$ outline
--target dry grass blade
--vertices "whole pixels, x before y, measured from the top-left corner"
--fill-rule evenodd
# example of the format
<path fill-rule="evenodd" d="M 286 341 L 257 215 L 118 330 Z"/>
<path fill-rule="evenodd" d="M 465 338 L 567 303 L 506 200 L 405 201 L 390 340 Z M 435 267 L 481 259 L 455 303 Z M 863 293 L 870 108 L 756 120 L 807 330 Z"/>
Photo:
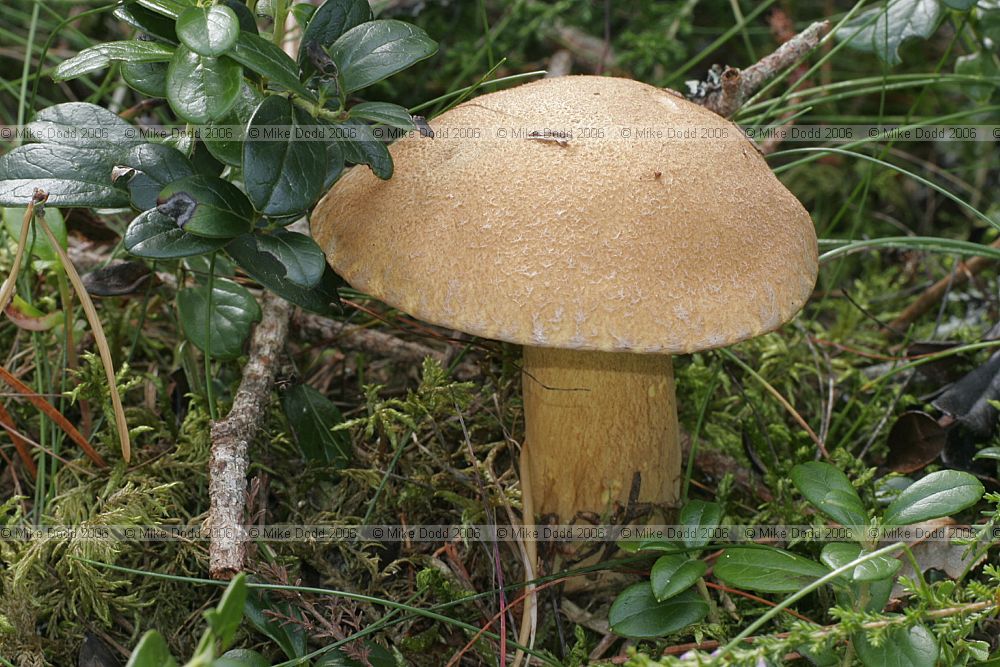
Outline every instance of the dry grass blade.
<path fill-rule="evenodd" d="M 26 440 L 21 435 L 18 431 L 11 415 L 2 403 L 0 403 L 0 427 L 4 428 L 10 437 L 19 456 L 33 479 L 37 478 L 37 468 L 32 456 Z"/>
<path fill-rule="evenodd" d="M 13 261 L 13 265 L 10 274 L 0 290 L 0 312 L 5 311 L 13 295 L 19 273 L 22 260 L 27 243 L 27 237 L 30 227 L 30 223 L 34 213 L 34 202 L 31 202 L 27 208 L 24 216 Z"/>
<path fill-rule="evenodd" d="M 68 255 L 42 217 L 38 216 L 37 221 L 46 234 L 52 246 L 58 254 L 69 279 L 80 300 L 88 321 L 92 328 L 94 337 L 107 378 L 112 405 L 123 458 L 126 463 L 130 461 L 130 438 L 121 399 L 117 390 L 117 383 L 109 346 L 96 310 L 84 286 L 80 277 Z M 36 192 L 36 197 L 40 194 Z"/>
<path fill-rule="evenodd" d="M 107 464 L 82 435 L 56 408 L 4 368 L 0 366 L 0 379 L 25 398 L 54 422 L 76 443 L 80 446 L 87 456 L 99 466 L 106 467 Z"/>

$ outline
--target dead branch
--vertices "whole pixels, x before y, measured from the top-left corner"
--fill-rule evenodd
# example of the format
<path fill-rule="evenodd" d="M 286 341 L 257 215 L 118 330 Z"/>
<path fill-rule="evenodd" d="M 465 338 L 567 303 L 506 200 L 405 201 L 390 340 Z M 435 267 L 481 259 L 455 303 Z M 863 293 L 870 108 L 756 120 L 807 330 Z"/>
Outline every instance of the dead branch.
<path fill-rule="evenodd" d="M 293 320 L 301 334 L 310 338 L 331 341 L 342 349 L 360 351 L 381 357 L 393 359 L 410 364 L 419 365 L 428 355 L 445 365 L 447 364 L 446 354 L 423 344 L 404 340 L 382 331 L 328 319 L 311 313 L 299 312 Z M 455 367 L 454 374 L 458 380 L 467 380 L 480 376 L 480 371 L 474 363 L 464 362 Z"/>
<path fill-rule="evenodd" d="M 689 97 L 693 101 L 700 104 L 724 117 L 731 117 L 746 101 L 769 81 L 785 69 L 798 61 L 818 45 L 830 26 L 829 21 L 815 22 L 805 30 L 787 41 L 772 53 L 744 70 L 728 66 L 724 68 L 714 65 L 706 81 L 697 84 Z"/>
<path fill-rule="evenodd" d="M 966 262 L 960 262 L 954 273 L 937 281 L 926 290 L 884 329 L 884 333 L 898 335 L 907 330 L 910 324 L 930 310 L 934 305 L 940 301 L 949 290 L 961 286 L 996 260 L 982 256 L 973 258 Z M 1000 248 L 1000 239 L 990 245 L 994 248 Z"/>
<path fill-rule="evenodd" d="M 248 446 L 263 422 L 280 355 L 287 337 L 292 308 L 290 304 L 269 291 L 263 298 L 262 320 L 255 330 L 251 342 L 249 358 L 229 414 L 222 420 L 214 422 L 211 428 L 210 491 L 210 512 L 208 522 L 211 531 L 210 551 L 210 575 L 216 579 L 229 579 L 242 570 L 246 552 L 244 532 L 244 512 L 247 492 Z"/>

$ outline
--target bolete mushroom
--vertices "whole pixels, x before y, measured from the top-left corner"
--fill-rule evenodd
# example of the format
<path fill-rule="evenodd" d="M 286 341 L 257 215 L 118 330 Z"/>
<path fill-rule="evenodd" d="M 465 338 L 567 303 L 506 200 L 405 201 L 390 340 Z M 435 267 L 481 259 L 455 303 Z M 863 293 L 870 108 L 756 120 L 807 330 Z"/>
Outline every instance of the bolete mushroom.
<path fill-rule="evenodd" d="M 353 168 L 322 200 L 312 215 L 312 232 L 334 269 L 356 288 L 427 322 L 524 346 L 523 384 L 527 470 L 537 512 L 571 522 L 580 511 L 604 514 L 629 500 L 670 505 L 678 499 L 681 463 L 671 356 L 725 346 L 774 330 L 798 312 L 812 291 L 817 273 L 817 243 L 810 215 L 771 172 L 763 157 L 736 125 L 672 92 L 622 78 L 567 75 L 477 97 L 435 118 L 432 125 L 437 138 L 407 137 L 390 147 L 396 167 L 392 180 L 380 181 L 366 168 Z"/>

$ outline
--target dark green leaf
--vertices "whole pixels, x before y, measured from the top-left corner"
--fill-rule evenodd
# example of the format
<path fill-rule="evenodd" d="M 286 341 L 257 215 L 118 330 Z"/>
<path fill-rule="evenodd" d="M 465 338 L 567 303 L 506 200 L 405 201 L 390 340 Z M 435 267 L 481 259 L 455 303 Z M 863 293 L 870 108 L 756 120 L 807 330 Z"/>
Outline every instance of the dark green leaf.
<path fill-rule="evenodd" d="M 965 11 L 970 9 L 977 4 L 978 0 L 942 0 L 947 7 L 960 11 Z"/>
<path fill-rule="evenodd" d="M 122 77 L 129 86 L 145 96 L 153 98 L 165 98 L 168 66 L 166 63 L 147 63 L 126 61 L 121 64 L 121 71 Z"/>
<path fill-rule="evenodd" d="M 657 600 L 648 581 L 631 585 L 618 596 L 610 608 L 608 618 L 613 632 L 621 636 L 637 638 L 656 638 L 675 632 L 703 619 L 708 614 L 708 604 L 694 591 L 687 591 L 662 602 Z"/>
<path fill-rule="evenodd" d="M 330 48 L 330 55 L 339 67 L 341 84 L 348 93 L 364 88 L 384 79 L 434 54 L 437 50 L 437 44 L 419 27 L 396 20 L 377 20 L 367 22 L 350 29 L 338 38 Z"/>
<path fill-rule="evenodd" d="M 232 643 L 243 619 L 243 613 L 248 592 L 245 574 L 241 573 L 231 580 L 216 609 L 205 612 L 205 616 L 217 640 L 224 649 Z"/>
<path fill-rule="evenodd" d="M 171 215 L 186 232 L 212 238 L 232 238 L 251 231 L 254 213 L 248 198 L 238 188 L 223 179 L 198 175 L 192 175 L 171 183 L 161 191 L 158 199 L 162 203 L 159 207 L 161 213 Z M 164 205 L 170 198 L 179 193 L 184 193 L 197 204 L 188 216 L 176 216 L 171 209 L 165 209 Z"/>
<path fill-rule="evenodd" d="M 889 630 L 883 642 L 877 647 L 870 644 L 863 633 L 855 635 L 852 642 L 860 660 L 867 667 L 936 667 L 938 656 L 938 648 L 934 637 L 928 629 L 920 624 L 909 628 L 897 627 Z"/>
<path fill-rule="evenodd" d="M 202 56 L 215 57 L 222 55 L 235 44 L 240 29 L 237 16 L 231 8 L 221 4 L 205 6 L 194 6 L 183 11 L 177 19 L 176 28 L 179 40 L 191 50 Z"/>
<path fill-rule="evenodd" d="M 203 124 L 223 118 L 235 102 L 243 82 L 242 69 L 236 61 L 224 56 L 216 58 L 202 56 L 182 45 L 178 47 L 168 68 L 167 83 L 167 98 L 173 110 L 187 122 Z"/>
<path fill-rule="evenodd" d="M 41 110 L 28 125 L 27 130 L 34 140 L 38 142 L 93 149 L 108 154 L 111 166 L 122 160 L 132 146 L 142 143 L 135 128 L 115 114 L 94 104 L 75 102 L 55 105 Z"/>
<path fill-rule="evenodd" d="M 169 62 L 174 54 L 174 47 L 157 42 L 133 40 L 102 43 L 85 49 L 75 56 L 60 63 L 52 73 L 52 78 L 57 81 L 62 81 L 76 78 L 86 74 L 106 68 L 114 61 L 147 62 Z"/>
<path fill-rule="evenodd" d="M 233 10 L 237 17 L 240 30 L 256 35 L 259 31 L 253 14 L 248 7 L 246 3 L 239 0 L 221 0 L 220 4 L 224 5 Z"/>
<path fill-rule="evenodd" d="M 331 45 L 346 31 L 372 19 L 372 13 L 368 0 L 327 0 L 316 10 L 307 24 L 301 42 L 298 59 L 299 63 L 308 74 L 311 70 L 306 52 L 308 44 L 315 43 L 322 47 L 327 47 Z"/>
<path fill-rule="evenodd" d="M 135 0 L 136 4 L 155 12 L 171 18 L 176 19 L 184 9 L 195 4 L 193 0 Z"/>
<path fill-rule="evenodd" d="M 328 191 L 331 187 L 339 178 L 343 172 L 345 165 L 345 157 L 341 145 L 341 141 L 327 141 L 325 145 L 326 159 L 326 173 L 324 177 L 323 192 Z"/>
<path fill-rule="evenodd" d="M 282 622 L 281 618 L 298 618 L 298 613 L 285 603 L 273 602 L 261 591 L 251 590 L 246 602 L 244 612 L 246 617 L 257 631 L 273 640 L 282 650 L 289 659 L 300 658 L 306 654 L 306 640 L 302 624 Z M 267 614 L 268 610 L 276 614 Z"/>
<path fill-rule="evenodd" d="M 906 525 L 951 515 L 973 505 L 983 497 L 984 486 L 971 474 L 953 470 L 942 470 L 928 475 L 909 486 L 899 494 L 886 510 L 883 521 L 888 525 Z"/>
<path fill-rule="evenodd" d="M 263 96 L 256 87 L 244 82 L 241 87 L 241 92 L 233 106 L 225 116 L 217 121 L 215 127 L 203 132 L 202 137 L 205 146 L 214 157 L 227 165 L 239 167 L 242 163 L 243 147 L 245 130 L 256 108 L 263 101 Z"/>
<path fill-rule="evenodd" d="M 309 288 L 305 288 L 285 278 L 287 269 L 275 255 L 257 249 L 257 235 L 246 235 L 234 241 L 227 247 L 227 251 L 247 274 L 266 288 L 290 302 L 314 312 L 327 315 L 336 312 L 339 301 L 337 290 L 340 281 L 328 266 L 324 267 L 324 272 L 318 284 Z"/>
<path fill-rule="evenodd" d="M 300 128 L 316 124 L 315 120 L 284 97 L 270 96 L 261 103 L 251 119 L 243 155 L 243 176 L 248 194 L 256 209 L 266 215 L 283 216 L 302 213 L 315 203 L 321 193 L 326 173 L 326 152 L 322 142 L 300 135 Z"/>
<path fill-rule="evenodd" d="M 246 32 L 241 32 L 234 47 L 227 55 L 248 69 L 305 98 L 314 101 L 315 97 L 299 80 L 297 63 L 279 48 L 270 42 L 256 35 Z"/>
<path fill-rule="evenodd" d="M 837 468 L 825 462 L 814 461 L 794 466 L 790 473 L 791 480 L 796 487 L 809 502 L 821 512 L 833 520 L 844 526 L 863 526 L 868 522 L 864 506 L 857 492 L 845 474 Z"/>
<path fill-rule="evenodd" d="M 180 322 L 186 338 L 202 351 L 206 351 L 208 327 L 211 326 L 211 357 L 219 359 L 235 359 L 242 353 L 244 342 L 250 334 L 253 324 L 261 319 L 260 308 L 249 291 L 236 283 L 223 278 L 216 277 L 213 285 L 211 310 L 209 310 L 207 286 L 201 285 L 181 289 L 177 294 L 177 299 Z M 205 320 L 211 314 L 210 324 Z"/>
<path fill-rule="evenodd" d="M 314 663 L 316 667 L 397 667 L 398 663 L 391 653 L 383 647 L 372 642 L 364 642 L 367 665 L 349 657 L 340 650 L 335 649 L 325 654 Z"/>
<path fill-rule="evenodd" d="M 57 207 L 73 206 L 119 208 L 128 206 L 127 192 L 112 183 L 111 177 L 116 157 L 107 151 L 67 145 L 43 144 L 28 144 L 17 147 L 0 157 L 0 206 L 22 206 L 30 202 L 35 188 L 40 188 L 49 194 L 48 204 Z"/>
<path fill-rule="evenodd" d="M 354 106 L 350 110 L 351 117 L 370 121 L 392 127 L 408 130 L 415 130 L 415 125 L 412 117 L 406 108 L 398 105 L 380 102 L 364 102 Z"/>
<path fill-rule="evenodd" d="M 712 532 L 720 523 L 722 516 L 722 507 L 717 503 L 698 500 L 691 500 L 682 509 L 679 517 L 680 523 L 687 529 L 694 530 L 694 535 L 690 537 L 685 537 L 683 541 L 685 546 L 700 548 L 708 544 L 711 540 L 709 539 Z"/>
<path fill-rule="evenodd" d="M 300 384 L 288 390 L 282 397 L 282 406 L 297 440 L 300 450 L 306 459 L 326 463 L 333 463 L 338 467 L 345 467 L 351 461 L 351 447 L 346 432 L 330 430 L 335 426 L 343 422 L 343 417 L 335 405 L 319 392 L 308 385 Z"/>
<path fill-rule="evenodd" d="M 384 180 L 391 178 L 393 171 L 393 164 L 391 156 L 386 146 L 373 137 L 370 126 L 356 120 L 349 120 L 336 126 L 342 129 L 342 137 L 339 141 L 345 160 L 351 163 L 368 165 L 376 176 Z"/>
<path fill-rule="evenodd" d="M 661 557 L 655 562 L 650 575 L 650 582 L 654 596 L 659 601 L 663 601 L 675 596 L 688 589 L 696 583 L 707 571 L 707 566 L 703 561 L 691 559 L 682 555 L 666 555 Z"/>
<path fill-rule="evenodd" d="M 178 42 L 175 29 L 175 22 L 161 13 L 155 12 L 134 2 L 129 1 L 118 4 L 113 13 L 114 17 L 132 26 L 138 31 L 161 39 L 174 45 Z"/>
<path fill-rule="evenodd" d="M 125 667 L 176 667 L 176 662 L 171 654 L 164 638 L 155 629 L 144 634 Z"/>
<path fill-rule="evenodd" d="M 765 547 L 734 547 L 726 550 L 716 563 L 714 571 L 715 576 L 734 587 L 766 592 L 796 592 L 829 573 L 828 567 L 780 549 Z"/>
<path fill-rule="evenodd" d="M 940 13 L 940 6 L 937 0 L 889 0 L 886 5 L 868 9 L 843 24 L 836 33 L 837 39 L 848 42 L 850 47 L 861 51 L 874 52 L 884 61 L 892 65 L 899 64 L 901 60 L 898 53 L 899 47 L 905 40 L 916 37 L 927 38 L 934 32 Z"/>
<path fill-rule="evenodd" d="M 162 189 L 172 182 L 193 174 L 194 168 L 184 154 L 169 145 L 148 143 L 136 146 L 131 149 L 123 164 L 136 170 L 135 174 L 128 183 L 128 187 L 132 203 L 138 210 L 147 210 L 155 207 L 157 198 Z"/>
<path fill-rule="evenodd" d="M 246 649 L 232 649 L 211 663 L 211 667 L 271 667 L 271 662 L 258 652 Z"/>
<path fill-rule="evenodd" d="M 327 267 L 325 255 L 312 238 L 301 233 L 284 230 L 279 230 L 269 234 L 246 234 L 232 241 L 226 250 L 242 265 L 263 263 L 273 266 L 273 261 L 277 261 L 285 271 L 275 278 L 285 278 L 298 285 L 306 288 L 318 285 Z M 265 258 L 257 256 L 265 253 L 271 257 Z"/>

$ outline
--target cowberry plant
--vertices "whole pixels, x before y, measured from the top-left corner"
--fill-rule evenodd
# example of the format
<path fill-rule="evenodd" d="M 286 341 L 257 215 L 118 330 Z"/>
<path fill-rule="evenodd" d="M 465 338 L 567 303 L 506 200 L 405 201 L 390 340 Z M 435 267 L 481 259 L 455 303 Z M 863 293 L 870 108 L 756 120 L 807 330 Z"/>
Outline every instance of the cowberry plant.
<path fill-rule="evenodd" d="M 98 44 L 59 64 L 52 76 L 61 82 L 116 67 L 123 81 L 144 96 L 168 103 L 167 130 L 153 133 L 102 107 L 77 101 L 41 109 L 27 127 L 28 142 L 0 156 L 0 206 L 27 206 L 37 189 L 45 192 L 48 206 L 130 210 L 135 213 L 123 238 L 125 250 L 136 256 L 160 262 L 180 260 L 203 279 L 178 291 L 177 306 L 184 337 L 211 358 L 236 359 L 261 311 L 251 292 L 231 278 L 234 264 L 259 284 L 294 304 L 318 313 L 330 313 L 337 305 L 337 279 L 325 262 L 324 254 L 308 235 L 291 229 L 339 177 L 348 163 L 366 165 L 382 179 L 392 176 L 392 161 L 381 135 L 385 128 L 414 129 L 414 118 L 400 105 L 358 99 L 359 92 L 433 54 L 438 46 L 423 30 L 398 20 L 375 20 L 367 0 L 329 0 L 317 8 L 307 3 L 174 0 L 124 0 L 113 9 L 115 17 L 135 28 L 134 39 Z M 286 53 L 289 35 L 300 45 L 294 57 Z"/>
<path fill-rule="evenodd" d="M 980 614 L 992 608 L 998 572 L 988 566 L 984 571 L 993 583 L 941 581 L 933 585 L 924 580 L 919 563 L 906 543 L 889 540 L 893 528 L 926 522 L 959 513 L 983 499 L 984 489 L 978 479 L 969 473 L 952 470 L 935 471 L 899 490 L 882 512 L 869 510 L 845 473 L 831 464 L 817 461 L 796 465 L 790 473 L 792 483 L 818 517 L 834 521 L 851 541 L 827 541 L 815 559 L 784 549 L 757 544 L 729 545 L 715 561 L 712 576 L 730 588 L 789 596 L 740 633 L 710 658 L 727 661 L 713 664 L 763 664 L 755 661 L 796 650 L 816 665 L 852 664 L 850 655 L 867 667 L 894 664 L 920 666 L 973 664 L 989 655 L 988 643 L 967 638 Z M 648 540 L 621 545 L 637 554 L 660 554 L 651 568 L 649 580 L 633 584 L 619 595 L 608 614 L 613 632 L 635 638 L 657 638 L 704 621 L 702 632 L 720 623 L 720 615 L 703 579 L 709 567 L 699 556 L 705 548 L 723 546 L 711 539 L 723 517 L 719 504 L 693 500 L 679 514 L 685 538 L 674 541 Z M 779 638 L 757 637 L 752 649 L 741 643 L 784 609 L 813 592 L 829 587 L 833 594 L 830 614 L 840 625 L 820 628 L 804 622 Z M 977 527 L 977 537 L 968 541 L 967 564 L 975 564 L 993 541 L 993 521 Z M 895 585 L 913 596 L 905 614 L 887 613 L 886 608 Z M 927 625 L 927 619 L 940 619 L 955 626 L 945 643 Z M 639 657 L 635 665 L 674 664 L 673 660 L 658 662 Z M 900 575 L 904 561 L 914 564 L 912 578 Z M 961 629 L 954 624 L 954 616 L 964 617 Z"/>

